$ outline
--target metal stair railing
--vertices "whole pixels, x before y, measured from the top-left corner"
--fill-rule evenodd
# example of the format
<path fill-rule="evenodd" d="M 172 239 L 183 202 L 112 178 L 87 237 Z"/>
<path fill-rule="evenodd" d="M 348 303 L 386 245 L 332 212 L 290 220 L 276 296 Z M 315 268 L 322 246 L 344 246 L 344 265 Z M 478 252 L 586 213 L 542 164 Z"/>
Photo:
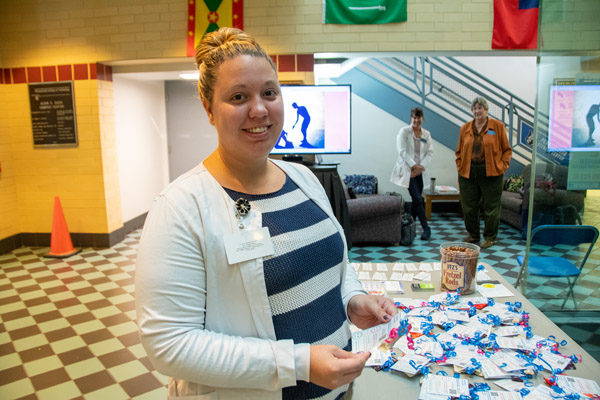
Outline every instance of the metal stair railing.
<path fill-rule="evenodd" d="M 524 165 L 531 162 L 531 143 L 520 137 L 523 126 L 533 131 L 535 108 L 525 100 L 515 95 L 473 69 L 451 57 L 398 56 L 389 58 L 372 58 L 364 60 L 354 67 L 405 95 L 460 127 L 466 121 L 472 119 L 470 107 L 472 99 L 477 96 L 483 96 L 488 102 L 490 116 L 501 121 L 505 124 L 514 159 Z M 547 114 L 539 112 L 538 131 L 538 150 L 538 157 L 553 163 L 560 163 L 567 155 L 563 152 L 546 153 L 547 137 L 549 119 Z"/>
<path fill-rule="evenodd" d="M 525 159 L 520 161 L 524 164 L 531 162 L 532 141 L 524 143 L 520 138 L 523 123 L 533 132 L 534 121 L 536 112 L 535 107 L 471 68 L 451 57 L 436 57 L 432 61 L 429 57 L 430 65 L 439 63 L 443 67 L 452 70 L 467 72 L 460 75 L 462 78 L 466 78 L 470 82 L 469 86 L 475 86 L 474 95 L 480 95 L 487 99 L 491 109 L 493 104 L 500 109 L 501 113 L 490 113 L 491 116 L 504 122 L 509 134 L 509 139 L 513 152 L 513 156 Z M 549 121 L 549 114 L 538 112 L 538 157 L 548 162 L 559 163 L 569 156 L 566 152 L 547 152 L 547 140 Z M 431 74 L 430 78 L 434 83 L 437 79 Z M 457 83 L 463 80 L 458 78 Z M 437 70 L 443 71 L 442 67 Z"/>
<path fill-rule="evenodd" d="M 517 158 L 524 164 L 531 161 L 531 149 L 527 144 L 523 144 L 519 137 L 522 123 L 532 128 L 536 109 L 526 101 L 503 88 L 478 72 L 450 57 L 398 56 L 400 57 L 369 59 L 359 66 L 364 71 L 411 97 L 423 106 L 432 109 L 458 125 L 472 118 L 470 107 L 471 100 L 476 96 L 485 97 L 490 107 L 489 116 L 503 121 L 507 129 L 510 143 Z M 547 132 L 548 119 L 542 116 L 539 130 Z"/>

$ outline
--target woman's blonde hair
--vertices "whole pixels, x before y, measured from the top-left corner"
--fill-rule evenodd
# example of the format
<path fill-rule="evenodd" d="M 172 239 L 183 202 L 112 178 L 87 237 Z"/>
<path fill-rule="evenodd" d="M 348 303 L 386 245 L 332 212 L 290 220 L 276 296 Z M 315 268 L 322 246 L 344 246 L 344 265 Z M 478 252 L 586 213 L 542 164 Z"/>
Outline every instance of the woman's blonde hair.
<path fill-rule="evenodd" d="M 198 45 L 196 49 L 195 61 L 199 72 L 198 89 L 201 100 L 207 104 L 211 104 L 213 99 L 214 87 L 217 77 L 217 71 L 220 65 L 227 60 L 242 55 L 247 55 L 264 58 L 269 62 L 275 72 L 277 72 L 275 65 L 272 60 L 256 41 L 254 38 L 247 33 L 239 29 L 227 27 L 223 27 L 216 31 L 211 32 L 207 34 Z"/>

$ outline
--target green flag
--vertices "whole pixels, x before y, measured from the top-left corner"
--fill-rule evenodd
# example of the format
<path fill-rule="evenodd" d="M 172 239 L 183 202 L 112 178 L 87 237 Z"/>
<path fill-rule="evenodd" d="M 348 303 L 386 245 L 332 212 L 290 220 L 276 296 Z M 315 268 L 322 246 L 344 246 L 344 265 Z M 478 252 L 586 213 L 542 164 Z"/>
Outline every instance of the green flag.
<path fill-rule="evenodd" d="M 407 21 L 407 5 L 406 0 L 324 0 L 324 23 L 331 24 L 372 24 L 395 23 Z"/>

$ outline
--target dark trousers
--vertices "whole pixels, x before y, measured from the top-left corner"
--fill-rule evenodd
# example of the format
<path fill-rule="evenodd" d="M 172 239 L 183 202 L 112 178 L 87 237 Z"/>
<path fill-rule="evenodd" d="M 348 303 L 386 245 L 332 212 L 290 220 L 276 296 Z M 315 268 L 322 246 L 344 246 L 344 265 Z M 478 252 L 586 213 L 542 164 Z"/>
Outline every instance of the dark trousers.
<path fill-rule="evenodd" d="M 424 202 L 422 195 L 423 187 L 423 180 L 422 174 L 410 179 L 408 190 L 412 200 L 411 213 L 414 218 L 418 218 L 423 228 L 426 228 L 428 225 L 425 213 Z"/>
<path fill-rule="evenodd" d="M 501 207 L 501 197 L 503 182 L 503 175 L 490 177 L 486 177 L 486 171 L 485 164 L 471 164 L 470 178 L 465 178 L 459 175 L 459 185 L 461 201 L 461 205 L 466 229 L 470 236 L 477 239 L 480 239 L 480 208 L 483 207 L 484 231 L 483 235 L 484 239 L 494 241 L 496 238 L 499 226 Z"/>

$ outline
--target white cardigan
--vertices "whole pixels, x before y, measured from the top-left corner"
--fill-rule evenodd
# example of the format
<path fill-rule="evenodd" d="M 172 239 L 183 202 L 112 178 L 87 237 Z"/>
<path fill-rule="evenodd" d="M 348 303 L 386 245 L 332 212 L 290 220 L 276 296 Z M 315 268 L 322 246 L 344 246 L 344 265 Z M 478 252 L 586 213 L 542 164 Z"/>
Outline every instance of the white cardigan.
<path fill-rule="evenodd" d="M 390 182 L 403 187 L 408 187 L 410 178 L 411 168 L 416 164 L 415 159 L 414 135 L 411 124 L 402 128 L 397 135 L 396 142 L 398 157 L 390 178 Z M 421 129 L 420 164 L 426 169 L 422 172 L 424 188 L 428 188 L 430 184 L 428 167 L 433 157 L 433 146 L 430 132 L 422 127 Z"/>
<path fill-rule="evenodd" d="M 142 344 L 158 371 L 170 377 L 169 398 L 184 397 L 198 399 L 280 399 L 282 387 L 295 385 L 298 377 L 309 378 L 310 346 L 276 339 L 264 278 L 262 258 L 231 265 L 227 263 L 223 237 L 238 230 L 234 202 L 201 163 L 167 187 L 156 200 L 147 218 L 140 243 L 136 275 L 136 310 Z M 304 166 L 273 160 L 299 187 L 313 201 L 328 214 L 344 241 L 344 260 L 348 259 L 343 231 L 333 213 L 323 188 L 313 173 Z M 345 264 L 341 275 L 343 303 L 346 308 L 351 296 L 364 293 L 354 270 Z M 261 228 L 262 220 L 259 212 L 251 211 L 245 222 L 250 219 L 249 227 Z"/>

